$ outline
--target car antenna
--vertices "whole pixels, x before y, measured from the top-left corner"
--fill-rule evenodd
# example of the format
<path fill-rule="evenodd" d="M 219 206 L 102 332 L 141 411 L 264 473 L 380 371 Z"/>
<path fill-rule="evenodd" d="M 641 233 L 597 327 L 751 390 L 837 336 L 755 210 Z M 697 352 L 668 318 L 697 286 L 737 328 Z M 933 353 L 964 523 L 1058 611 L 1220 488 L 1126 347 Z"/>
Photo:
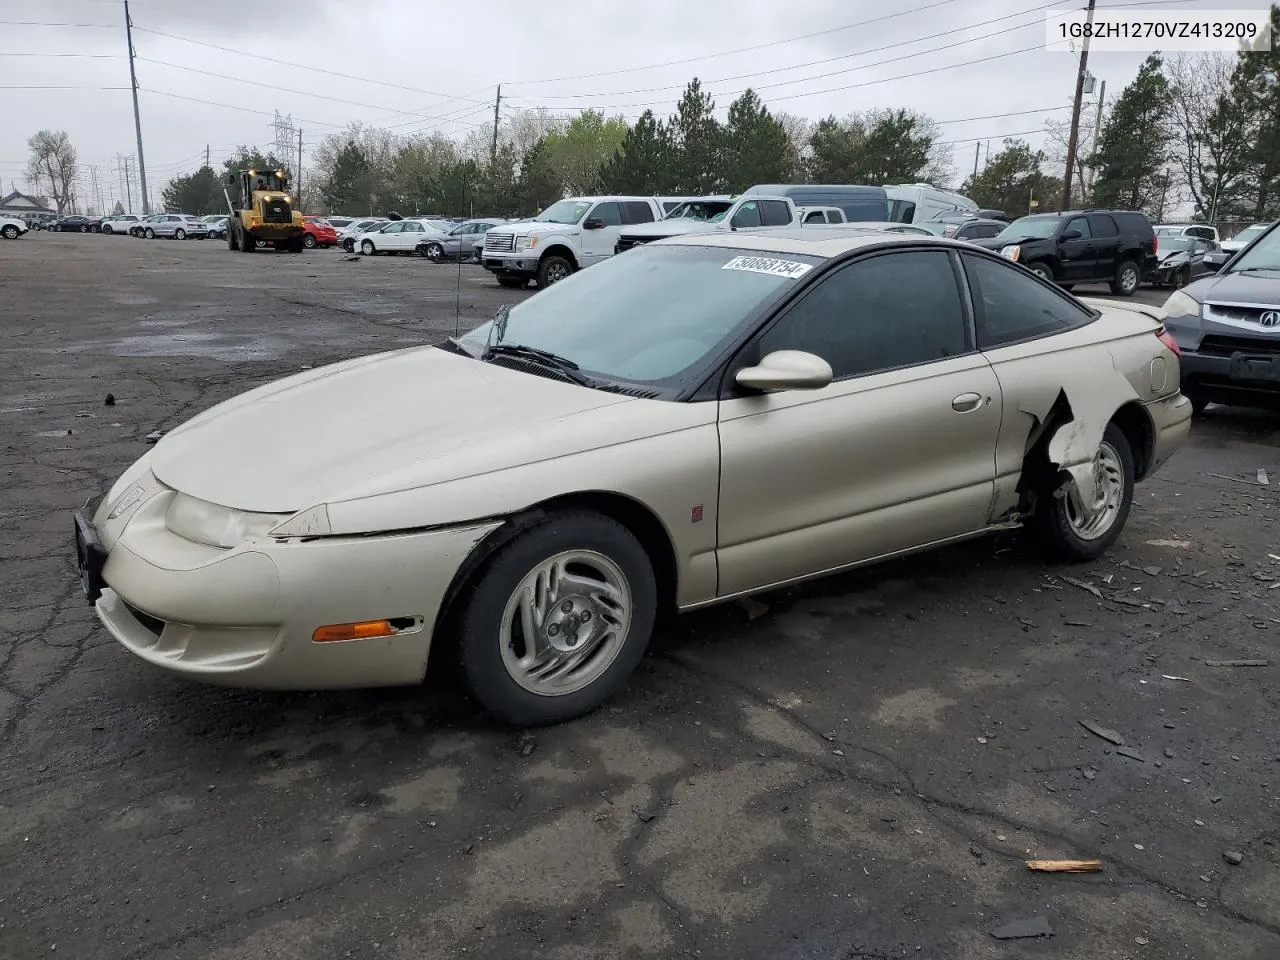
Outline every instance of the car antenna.
<path fill-rule="evenodd" d="M 456 339 L 460 333 L 460 294 L 462 270 L 463 246 L 466 241 L 460 241 L 457 252 L 457 260 L 455 286 L 455 327 L 454 338 Z"/>

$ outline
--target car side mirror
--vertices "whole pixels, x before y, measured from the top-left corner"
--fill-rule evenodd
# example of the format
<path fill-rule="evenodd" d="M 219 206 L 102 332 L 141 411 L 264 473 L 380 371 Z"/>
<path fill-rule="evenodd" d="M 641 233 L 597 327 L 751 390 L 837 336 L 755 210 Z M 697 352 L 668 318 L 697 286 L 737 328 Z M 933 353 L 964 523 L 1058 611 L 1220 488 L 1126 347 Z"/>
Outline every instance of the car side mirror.
<path fill-rule="evenodd" d="M 735 374 L 735 381 L 741 387 L 762 391 L 804 390 L 821 389 L 829 385 L 833 379 L 833 370 L 825 360 L 811 353 L 791 350 L 781 350 L 770 353 L 761 359 L 757 365 L 741 369 Z"/>
<path fill-rule="evenodd" d="M 591 230 L 601 229 L 604 228 L 605 224 L 602 218 L 594 217 L 586 219 L 583 225 L 584 229 Z"/>
<path fill-rule="evenodd" d="M 1063 242 L 1082 238 L 1082 233 L 1077 230 L 1070 230 L 1063 233 L 1059 239 Z"/>

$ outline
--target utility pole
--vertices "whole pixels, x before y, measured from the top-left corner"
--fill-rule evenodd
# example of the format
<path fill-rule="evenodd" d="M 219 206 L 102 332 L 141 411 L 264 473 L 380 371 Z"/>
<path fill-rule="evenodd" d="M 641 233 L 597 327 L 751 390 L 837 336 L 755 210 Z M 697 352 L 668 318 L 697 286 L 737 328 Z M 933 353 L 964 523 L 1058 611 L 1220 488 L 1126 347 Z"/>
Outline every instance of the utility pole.
<path fill-rule="evenodd" d="M 498 84 L 494 108 L 494 122 L 491 149 L 491 164 L 496 161 L 496 156 L 500 118 L 501 88 L 501 84 Z"/>
<path fill-rule="evenodd" d="M 1096 113 L 1092 145 L 1093 154 L 1096 154 L 1099 148 L 1100 134 L 1104 107 L 1106 84 L 1105 79 L 1101 81 Z M 1091 196 L 1096 176 L 1096 167 L 1091 166 L 1088 181 L 1088 187 Z"/>
<path fill-rule="evenodd" d="M 211 167 L 210 158 L 210 148 L 209 144 L 206 144 L 205 167 Z"/>
<path fill-rule="evenodd" d="M 973 176 L 975 180 L 978 175 L 980 154 L 982 143 L 979 141 L 975 143 L 975 156 L 973 172 Z"/>
<path fill-rule="evenodd" d="M 297 134 L 297 171 L 295 175 L 294 196 L 297 204 L 301 205 L 302 201 L 301 197 L 302 181 L 302 131 L 299 127 Z"/>
<path fill-rule="evenodd" d="M 135 53 L 132 41 L 132 25 L 129 11 L 128 0 L 124 0 L 125 20 L 130 72 L 137 147 L 137 157 L 143 205 L 145 215 L 150 215 L 151 211 L 148 196 L 139 109 L 137 93 L 138 89 L 135 68 Z"/>
<path fill-rule="evenodd" d="M 1087 63 L 1090 39 L 1089 32 L 1093 22 L 1096 0 L 1088 0 L 1086 21 L 1087 26 L 1081 49 L 1074 99 L 1063 184 L 1062 210 L 1071 209 L 1072 185 L 1075 173 L 1082 103 L 1087 72 Z"/>

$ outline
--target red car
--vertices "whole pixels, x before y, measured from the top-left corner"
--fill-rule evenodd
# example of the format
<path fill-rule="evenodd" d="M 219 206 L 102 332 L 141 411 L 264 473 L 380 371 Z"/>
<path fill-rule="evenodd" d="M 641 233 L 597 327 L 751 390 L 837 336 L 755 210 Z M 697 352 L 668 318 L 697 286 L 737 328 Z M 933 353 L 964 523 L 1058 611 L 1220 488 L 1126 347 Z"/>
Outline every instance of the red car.
<path fill-rule="evenodd" d="M 338 241 L 337 230 L 321 217 L 304 217 L 305 226 L 304 245 L 309 248 L 337 246 Z"/>

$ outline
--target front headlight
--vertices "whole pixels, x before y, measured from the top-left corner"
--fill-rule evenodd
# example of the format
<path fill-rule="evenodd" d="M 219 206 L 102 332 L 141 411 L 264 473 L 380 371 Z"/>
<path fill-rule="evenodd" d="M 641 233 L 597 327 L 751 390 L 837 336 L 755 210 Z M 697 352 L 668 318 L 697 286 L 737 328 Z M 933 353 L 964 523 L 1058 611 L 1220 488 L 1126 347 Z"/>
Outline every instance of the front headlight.
<path fill-rule="evenodd" d="M 1167 316 L 1174 317 L 1190 316 L 1200 318 L 1203 308 L 1202 304 L 1186 293 L 1180 290 L 1172 293 L 1165 302 L 1163 309 Z"/>
<path fill-rule="evenodd" d="M 252 537 L 263 536 L 283 520 L 288 518 L 290 514 L 269 514 L 240 511 L 201 500 L 178 492 L 166 509 L 165 522 L 166 528 L 176 535 L 195 542 L 228 549 L 235 547 Z"/>
<path fill-rule="evenodd" d="M 517 249 L 524 250 L 533 249 L 537 247 L 539 238 L 536 236 L 526 236 L 518 238 Z"/>
<path fill-rule="evenodd" d="M 1019 260 L 1020 256 L 1020 246 L 1016 245 L 1009 245 L 1002 247 L 1000 251 L 1001 255 L 1015 262 Z"/>

